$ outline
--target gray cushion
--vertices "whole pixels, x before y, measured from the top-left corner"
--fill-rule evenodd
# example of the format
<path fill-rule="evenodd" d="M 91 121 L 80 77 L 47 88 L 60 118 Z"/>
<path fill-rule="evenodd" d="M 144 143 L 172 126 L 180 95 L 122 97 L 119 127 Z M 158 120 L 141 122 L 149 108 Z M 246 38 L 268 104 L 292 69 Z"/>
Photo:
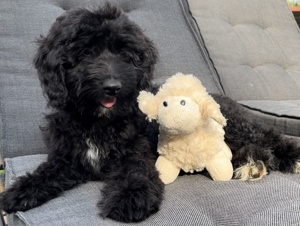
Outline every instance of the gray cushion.
<path fill-rule="evenodd" d="M 247 109 L 252 113 L 251 116 L 252 119 L 257 122 L 269 126 L 271 125 L 279 131 L 286 135 L 294 136 L 299 138 L 300 132 L 299 133 L 300 130 L 299 119 L 295 118 L 279 117 L 275 115 L 266 113 L 256 109 L 249 108 L 246 106 Z"/>
<path fill-rule="evenodd" d="M 297 119 L 300 119 L 300 113 L 299 115 L 300 109 L 300 100 L 290 100 L 282 101 L 262 100 L 254 100 L 256 101 L 250 100 L 246 100 L 244 101 L 240 101 L 238 102 L 250 108 L 256 109 L 266 113 L 273 114 L 280 117 L 289 117 Z"/>
<path fill-rule="evenodd" d="M 208 0 L 188 0 L 191 13 L 197 24 L 205 43 L 210 56 L 217 70 L 226 95 L 236 100 L 285 100 L 300 99 L 300 35 L 298 26 L 293 16 L 288 7 L 286 0 L 256 0 L 250 1 L 230 0 L 226 1 L 220 0 L 216 0 L 212 1 Z"/>
<path fill-rule="evenodd" d="M 299 175 L 286 175 L 278 172 L 274 172 L 262 180 L 254 182 L 244 182 L 233 180 L 226 182 L 217 182 L 213 181 L 204 174 L 180 176 L 174 183 L 166 186 L 165 196 L 161 206 L 161 210 L 142 223 L 136 224 L 121 224 L 109 219 L 103 219 L 98 215 L 99 211 L 96 206 L 101 197 L 102 182 L 90 182 L 64 193 L 59 197 L 39 207 L 26 212 L 19 212 L 15 215 L 9 215 L 9 222 L 18 225 L 54 226 L 83 225 L 89 226 L 100 225 L 145 225 L 149 226 L 158 225 L 203 225 L 207 226 L 224 225 L 294 225 L 300 222 L 300 179 Z M 34 156 L 21 157 L 6 159 L 7 173 L 7 182 L 12 183 L 16 177 L 25 173 L 25 171 L 31 172 L 36 166 L 46 159 L 46 155 L 32 155 Z"/>
<path fill-rule="evenodd" d="M 284 134 L 295 136 L 300 136 L 300 100 L 273 101 L 271 100 L 246 100 L 244 101 L 240 101 L 238 102 L 248 109 L 252 114 L 253 119 L 259 123 L 261 123 L 269 125 L 273 125 L 278 130 Z"/>
<path fill-rule="evenodd" d="M 81 6 L 93 8 L 105 0 L 97 0 L 85 1 L 77 0 L 73 1 L 69 0 L 24 0 L 20 1 L 2 0 L 0 10 L 1 20 L 0 29 L 0 148 L 2 156 L 10 157 L 28 154 L 46 153 L 39 128 L 42 123 L 43 113 L 46 112 L 46 104 L 34 69 L 31 62 L 36 48 L 34 41 L 41 34 L 46 35 L 51 25 L 59 15 L 68 9 Z M 184 19 L 181 7 L 178 1 L 170 0 L 157 0 L 145 1 L 119 0 L 118 2 L 128 14 L 130 18 L 140 25 L 145 32 L 157 45 L 160 55 L 160 60 L 156 68 L 154 83 L 159 84 L 171 75 L 177 72 L 192 73 L 199 77 L 210 92 L 222 92 L 212 67 L 207 64 L 197 43 L 193 37 L 189 28 Z"/>
<path fill-rule="evenodd" d="M 275 0 L 271 3 L 267 0 L 242 1 L 238 0 L 229 0 L 225 2 L 221 0 L 200 0 L 187 0 L 188 4 L 185 10 L 187 19 L 199 43 L 205 43 L 209 55 L 217 71 L 222 86 L 226 95 L 238 101 L 249 109 L 256 121 L 273 126 L 282 133 L 294 136 L 300 136 L 300 37 L 299 29 L 287 5 L 286 0 Z"/>

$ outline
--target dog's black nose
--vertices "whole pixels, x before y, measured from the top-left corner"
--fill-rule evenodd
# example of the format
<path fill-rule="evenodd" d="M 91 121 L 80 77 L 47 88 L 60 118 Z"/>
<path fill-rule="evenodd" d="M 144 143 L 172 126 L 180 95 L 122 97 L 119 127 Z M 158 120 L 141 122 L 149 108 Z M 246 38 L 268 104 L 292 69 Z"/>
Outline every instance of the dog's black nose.
<path fill-rule="evenodd" d="M 106 80 L 103 84 L 103 88 L 106 94 L 110 95 L 114 95 L 118 93 L 122 87 L 122 85 L 120 81 L 113 79 L 108 79 L 110 80 Z"/>

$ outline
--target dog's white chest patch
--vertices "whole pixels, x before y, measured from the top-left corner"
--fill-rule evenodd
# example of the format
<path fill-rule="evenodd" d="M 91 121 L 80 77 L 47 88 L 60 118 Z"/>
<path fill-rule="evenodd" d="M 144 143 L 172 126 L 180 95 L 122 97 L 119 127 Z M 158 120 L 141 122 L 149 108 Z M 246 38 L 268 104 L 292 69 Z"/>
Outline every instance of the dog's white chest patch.
<path fill-rule="evenodd" d="M 99 148 L 89 139 L 87 139 L 86 142 L 88 146 L 88 151 L 87 149 L 86 157 L 91 166 L 95 169 L 97 169 L 100 165 L 100 158 L 101 160 L 100 152 Z"/>

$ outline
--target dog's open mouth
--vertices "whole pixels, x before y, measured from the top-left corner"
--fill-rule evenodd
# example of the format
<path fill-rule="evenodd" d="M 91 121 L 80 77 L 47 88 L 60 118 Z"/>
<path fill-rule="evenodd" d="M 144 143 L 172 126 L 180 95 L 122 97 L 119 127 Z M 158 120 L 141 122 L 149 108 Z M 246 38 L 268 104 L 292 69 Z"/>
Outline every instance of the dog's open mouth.
<path fill-rule="evenodd" d="M 114 97 L 106 97 L 102 99 L 101 100 L 102 107 L 103 105 L 105 108 L 109 108 L 113 107 L 116 102 L 116 98 Z"/>

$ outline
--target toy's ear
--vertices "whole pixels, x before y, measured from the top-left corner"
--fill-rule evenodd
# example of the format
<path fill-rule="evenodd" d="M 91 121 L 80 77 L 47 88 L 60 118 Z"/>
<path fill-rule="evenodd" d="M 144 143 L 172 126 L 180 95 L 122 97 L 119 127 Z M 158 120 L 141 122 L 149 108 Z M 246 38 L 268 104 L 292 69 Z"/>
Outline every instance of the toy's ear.
<path fill-rule="evenodd" d="M 140 109 L 143 113 L 147 115 L 147 117 L 150 121 L 153 120 L 157 120 L 158 108 L 158 104 L 155 97 L 152 93 L 144 91 L 141 91 L 138 97 L 138 104 Z"/>
<path fill-rule="evenodd" d="M 201 114 L 202 112 L 202 117 L 207 118 L 211 118 L 213 119 L 218 123 L 223 126 L 226 126 L 226 120 L 222 113 L 221 113 L 219 104 L 217 104 L 211 96 L 208 96 L 207 100 L 200 106 Z"/>

